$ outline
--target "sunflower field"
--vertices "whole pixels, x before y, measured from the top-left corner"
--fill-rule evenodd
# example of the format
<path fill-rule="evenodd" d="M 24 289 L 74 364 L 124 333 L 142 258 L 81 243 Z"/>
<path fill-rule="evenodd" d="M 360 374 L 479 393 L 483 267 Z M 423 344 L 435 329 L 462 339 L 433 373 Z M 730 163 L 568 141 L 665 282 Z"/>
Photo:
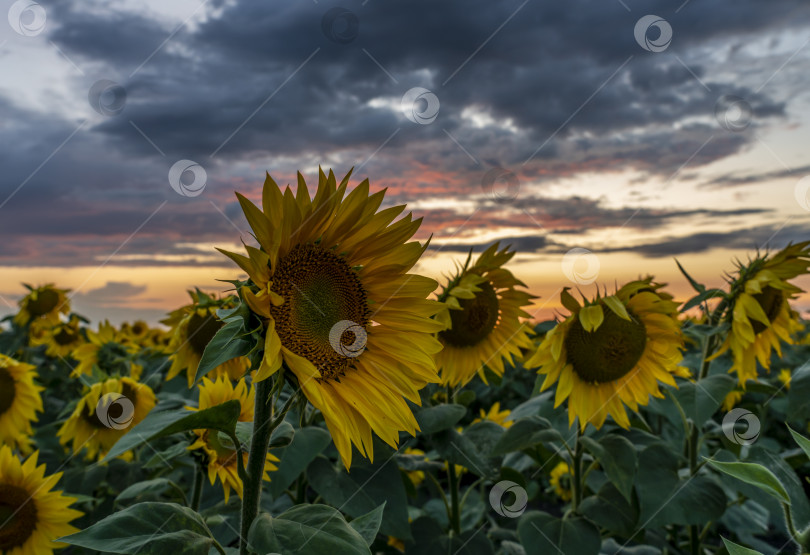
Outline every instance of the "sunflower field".
<path fill-rule="evenodd" d="M 429 245 L 411 239 L 422 224 L 401 206 L 381 209 L 386 191 L 371 194 L 368 180 L 354 184 L 321 171 L 314 195 L 300 173 L 296 187 L 279 187 L 268 174 L 259 205 L 236 193 L 255 239 L 242 253 L 222 251 L 235 265 L 224 295 L 192 290 L 187 305 L 169 312 L 161 324 L 92 322 L 71 311 L 71 292 L 52 284 L 33 286 L 0 328 L 0 554 L 14 555 L 62 553 L 183 554 L 414 554 L 423 555 L 804 554 L 810 552 L 810 329 L 790 304 L 801 290 L 791 281 L 810 272 L 810 241 L 751 255 L 730 270 L 723 288 L 708 288 L 679 268 L 695 294 L 676 300 L 654 276 L 591 290 L 560 289 L 561 312 L 555 321 L 533 322 L 526 310 L 535 298 L 507 265 L 516 252 L 497 243 L 457 261 L 442 282 L 410 272 Z"/>

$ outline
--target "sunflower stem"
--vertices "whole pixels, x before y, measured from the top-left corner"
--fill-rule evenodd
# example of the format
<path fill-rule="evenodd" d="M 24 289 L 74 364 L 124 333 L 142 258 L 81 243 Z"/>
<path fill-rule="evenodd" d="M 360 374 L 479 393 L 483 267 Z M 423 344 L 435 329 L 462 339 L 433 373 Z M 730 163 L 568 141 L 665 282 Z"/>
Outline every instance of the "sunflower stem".
<path fill-rule="evenodd" d="M 272 394 L 275 384 L 272 380 L 269 379 L 256 383 L 254 419 L 254 426 L 252 435 L 246 472 L 246 480 L 244 480 L 243 495 L 241 514 L 240 555 L 247 555 L 248 551 L 247 542 L 248 533 L 252 524 L 258 513 L 261 493 L 261 485 L 265 462 L 270 439 L 273 430 L 272 421 L 273 410 Z"/>
<path fill-rule="evenodd" d="M 204 481 L 204 473 L 198 463 L 194 468 L 194 478 L 190 508 L 195 511 L 198 511 L 201 499 L 201 497 Z"/>
<path fill-rule="evenodd" d="M 450 526 L 456 536 L 460 535 L 460 515 L 459 492 L 459 481 L 455 466 L 450 460 L 446 461 L 450 491 Z M 449 383 L 446 387 L 446 404 L 452 403 L 454 389 Z"/>
<path fill-rule="evenodd" d="M 572 501 L 572 511 L 576 513 L 581 501 L 583 493 L 582 458 L 584 449 L 580 439 L 583 434 L 583 432 L 577 421 L 577 433 L 575 443 L 574 454 L 572 460 L 573 494 Z"/>

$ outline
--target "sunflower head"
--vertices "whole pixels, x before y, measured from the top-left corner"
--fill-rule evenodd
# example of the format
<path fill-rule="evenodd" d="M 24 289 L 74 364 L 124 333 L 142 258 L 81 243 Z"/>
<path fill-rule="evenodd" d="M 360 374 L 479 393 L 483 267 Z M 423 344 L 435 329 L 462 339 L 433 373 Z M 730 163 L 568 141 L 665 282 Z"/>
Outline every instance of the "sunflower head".
<path fill-rule="evenodd" d="M 120 332 L 127 340 L 139 345 L 143 344 L 149 335 L 151 331 L 147 323 L 141 320 L 137 320 L 132 323 L 125 322 L 121 325 Z"/>
<path fill-rule="evenodd" d="M 555 407 L 567 399 L 570 425 L 578 417 L 582 430 L 589 421 L 599 429 L 610 414 L 621 427 L 630 427 L 624 405 L 636 410 L 639 405 L 647 405 L 650 396 L 663 397 L 657 382 L 674 386 L 683 345 L 677 307 L 671 296 L 659 290 L 664 286 L 647 279 L 627 283 L 613 295 L 598 297 L 581 305 L 564 289 L 561 296 L 562 304 L 572 313 L 547 334 L 534 353 L 525 363 L 527 367 L 540 367 L 538 373 L 546 375 L 541 391 L 557 383 Z"/>
<path fill-rule="evenodd" d="M 85 375 L 93 375 L 95 370 L 104 376 L 128 376 L 139 380 L 142 367 L 134 362 L 134 356 L 139 350 L 138 346 L 128 341 L 127 337 L 106 321 L 99 323 L 98 332 L 86 328 L 87 342 L 74 349 L 71 354 L 78 362 L 71 375 L 75 377 Z"/>
<path fill-rule="evenodd" d="M 17 449 L 26 454 L 31 451 L 32 422 L 37 420 L 36 412 L 43 412 L 43 406 L 40 394 L 44 389 L 33 381 L 37 377 L 36 368 L 32 365 L 20 362 L 0 353 L 0 443 Z"/>
<path fill-rule="evenodd" d="M 448 281 L 438 298 L 444 305 L 435 318 L 444 327 L 437 335 L 444 347 L 436 356 L 443 383 L 453 386 L 469 382 L 477 373 L 486 382 L 484 368 L 488 367 L 499 376 L 504 373 L 504 363 L 513 364 L 515 357 L 521 357 L 521 350 L 531 347 L 530 328 L 520 320 L 531 316 L 522 309 L 530 303 L 533 296 L 516 288 L 526 286 L 503 266 L 516 254 L 507 247 L 499 250 L 499 242 L 489 246 L 471 265 L 471 255 Z"/>
<path fill-rule="evenodd" d="M 70 303 L 66 295 L 70 290 L 57 288 L 52 284 L 48 284 L 34 288 L 26 284 L 22 284 L 29 290 L 28 294 L 19 301 L 20 310 L 14 318 L 14 323 L 21 326 L 25 325 L 34 320 L 45 319 L 54 324 L 58 323 L 60 319 L 60 314 L 68 314 L 70 310 Z"/>
<path fill-rule="evenodd" d="M 442 347 L 432 335 L 442 327 L 431 318 L 441 306 L 425 298 L 437 285 L 435 281 L 409 272 L 427 246 L 410 240 L 421 224 L 409 214 L 396 220 L 405 207 L 399 206 L 379 210 L 386 191 L 371 193 L 368 179 L 349 192 L 349 174 L 339 184 L 331 170 L 327 176 L 321 170 L 316 193 L 311 196 L 304 178 L 299 173 L 297 190 L 281 189 L 268 174 L 262 193 L 262 209 L 237 192 L 237 197 L 259 245 L 246 245 L 247 256 L 221 250 L 249 275 L 239 294 L 262 325 L 263 359 L 254 379 L 265 380 L 286 364 L 308 399 L 322 413 L 346 467 L 350 466 L 353 444 L 362 454 L 372 458 L 372 431 L 392 446 L 397 446 L 400 430 L 414 434 L 418 426 L 405 398 L 419 404 L 419 390 L 428 383 L 438 381 L 432 356 Z"/>
<path fill-rule="evenodd" d="M 53 324 L 45 318 L 32 322 L 29 331 L 29 342 L 30 346 L 46 345 L 46 355 L 55 358 L 66 358 L 72 355 L 73 351 L 85 343 L 86 341 L 81 329 L 81 321 L 78 316 L 72 315 L 68 321 Z"/>
<path fill-rule="evenodd" d="M 554 467 L 550 473 L 550 484 L 553 490 L 562 501 L 571 501 L 573 490 L 571 468 L 567 462 L 561 461 Z"/>

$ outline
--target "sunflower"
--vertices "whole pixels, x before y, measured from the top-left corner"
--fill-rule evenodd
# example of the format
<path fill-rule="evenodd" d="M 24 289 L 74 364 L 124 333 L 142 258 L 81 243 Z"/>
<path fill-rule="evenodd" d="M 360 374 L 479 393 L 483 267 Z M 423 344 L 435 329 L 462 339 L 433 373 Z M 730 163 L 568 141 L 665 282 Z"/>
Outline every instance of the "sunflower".
<path fill-rule="evenodd" d="M 72 356 L 79 362 L 71 374 L 72 378 L 84 375 L 92 375 L 94 366 L 96 366 L 108 375 L 129 376 L 136 380 L 140 378 L 142 367 L 132 361 L 132 357 L 138 350 L 138 346 L 126 341 L 126 337 L 116 330 L 107 320 L 99 324 L 98 333 L 88 329 L 86 330 L 88 342 L 73 351 Z"/>
<path fill-rule="evenodd" d="M 149 335 L 150 331 L 148 324 L 141 320 L 137 320 L 131 324 L 126 322 L 122 323 L 120 330 L 122 335 L 130 341 L 139 345 L 143 344 Z"/>
<path fill-rule="evenodd" d="M 34 379 L 37 375 L 35 366 L 17 361 L 0 353 L 0 443 L 17 449 L 26 454 L 31 451 L 32 421 L 37 421 L 36 411 L 43 412 L 43 405 L 40 393 L 44 388 L 34 383 Z"/>
<path fill-rule="evenodd" d="M 30 292 L 19 302 L 20 309 L 13 319 L 14 323 L 20 326 L 24 326 L 32 320 L 45 319 L 56 325 L 60 320 L 60 314 L 68 314 L 70 310 L 70 303 L 66 295 L 70 291 L 66 289 L 58 289 L 52 284 L 47 284 L 36 288 L 23 284 Z"/>
<path fill-rule="evenodd" d="M 198 291 L 188 291 L 194 302 L 172 312 L 162 323 L 172 327 L 172 337 L 169 345 L 171 366 L 165 379 L 170 380 L 185 369 L 189 388 L 193 387 L 199 363 L 207 345 L 224 324 L 216 315 L 216 310 L 235 306 L 236 297 L 230 296 L 220 299 Z M 247 371 L 250 362 L 244 357 L 239 357 L 223 363 L 214 370 L 214 377 L 227 376 L 233 380 L 239 380 Z"/>
<path fill-rule="evenodd" d="M 757 362 L 769 372 L 771 353 L 774 349 L 781 358 L 781 341 L 794 345 L 793 334 L 803 329 L 798 313 L 790 309 L 789 301 L 803 291 L 787 281 L 803 274 L 807 274 L 810 266 L 810 240 L 788 246 L 771 257 L 766 256 L 757 258 L 746 265 L 740 265 L 737 279 L 732 282 L 730 295 L 733 303 L 731 329 L 720 348 L 711 358 L 716 357 L 729 350 L 732 354 L 733 364 L 729 371 L 737 373 L 739 383 L 744 387 L 746 382 L 757 377 Z"/>
<path fill-rule="evenodd" d="M 82 512 L 69 508 L 77 499 L 65 495 L 60 491 L 51 491 L 61 477 L 62 472 L 45 477 L 45 464 L 37 466 L 38 451 L 34 453 L 22 464 L 7 445 L 1 445 L 0 450 L 0 553 L 7 555 L 51 555 L 54 549 L 66 546 L 53 540 L 80 531 L 69 524 L 72 520 L 84 516 Z"/>
<path fill-rule="evenodd" d="M 85 343 L 80 327 L 81 320 L 74 314 L 68 321 L 55 324 L 43 319 L 32 323 L 29 330 L 29 342 L 31 346 L 47 345 L 46 355 L 55 358 L 65 358 L 72 355 L 73 351 Z"/>
<path fill-rule="evenodd" d="M 490 408 L 488 412 L 483 409 L 480 409 L 480 417 L 473 420 L 472 424 L 483 421 L 491 421 L 505 428 L 511 427 L 513 423 L 509 418 L 511 413 L 508 409 L 500 410 L 500 402 L 495 402 Z"/>
<path fill-rule="evenodd" d="M 438 286 L 435 280 L 409 272 L 428 246 L 410 240 L 421 224 L 421 219 L 413 220 L 411 213 L 395 222 L 405 205 L 378 210 L 384 198 L 385 190 L 370 195 L 368 179 L 346 194 L 350 173 L 338 184 L 331 170 L 328 177 L 321 171 L 316 195 L 311 198 L 303 177 L 299 174 L 296 194 L 288 186 L 283 193 L 268 174 L 264 185 L 262 199 L 263 211 L 237 192 L 237 196 L 260 247 L 245 246 L 249 257 L 221 250 L 250 275 L 250 283 L 239 291 L 251 309 L 265 321 L 264 357 L 255 380 L 265 380 L 285 365 L 293 372 L 305 396 L 322 413 L 346 468 L 350 468 L 353 444 L 361 454 L 372 460 L 372 431 L 394 448 L 402 430 L 414 435 L 419 428 L 406 399 L 420 405 L 419 389 L 438 381 L 433 356 L 442 346 L 433 336 L 442 326 L 432 318 L 441 305 L 425 298 Z"/>
<path fill-rule="evenodd" d="M 443 330 L 437 335 L 444 347 L 435 357 L 443 383 L 454 387 L 468 383 L 477 373 L 486 384 L 484 368 L 488 367 L 499 376 L 504 373 L 504 361 L 513 365 L 513 357 L 521 357 L 521 348 L 528 349 L 531 345 L 531 328 L 519 320 L 530 317 L 523 309 L 535 297 L 515 287 L 526 286 L 502 266 L 516 254 L 507 247 L 499 251 L 499 243 L 496 242 L 485 250 L 471 267 L 469 257 L 464 265 L 450 280 L 438 298 L 444 305 L 436 318 L 443 326 Z"/>
<path fill-rule="evenodd" d="M 727 412 L 733 408 L 739 403 L 743 396 L 744 392 L 740 390 L 733 390 L 727 394 L 724 398 L 722 405 L 723 409 Z"/>
<path fill-rule="evenodd" d="M 561 461 L 554 468 L 550 473 L 550 484 L 553 490 L 562 501 L 566 502 L 571 500 L 572 496 L 572 478 L 571 469 L 568 463 Z"/>
<path fill-rule="evenodd" d="M 647 405 L 650 396 L 663 397 L 657 382 L 675 386 L 674 374 L 682 358 L 683 339 L 678 318 L 677 305 L 668 294 L 658 291 L 664 286 L 647 279 L 627 283 L 613 295 L 596 298 L 582 306 L 564 289 L 561 296 L 562 304 L 573 313 L 549 332 L 536 351 L 526 362 L 528 368 L 540 367 L 537 373 L 546 375 L 541 392 L 557 382 L 555 408 L 568 398 L 569 426 L 578 417 L 582 431 L 590 421 L 598 430 L 609 414 L 621 427 L 628 428 L 630 424 L 624 405 L 635 411 L 639 405 Z"/>
<path fill-rule="evenodd" d="M 421 470 L 415 470 L 411 471 L 406 471 L 407 476 L 415 488 L 419 486 L 425 480 L 425 473 Z M 403 455 L 420 459 L 424 459 L 425 452 L 423 450 L 416 448 L 408 447 L 402 451 Z"/>
<path fill-rule="evenodd" d="M 243 493 L 243 485 L 238 473 L 236 451 L 228 446 L 223 444 L 216 430 L 201 429 L 195 431 L 197 438 L 195 442 L 187 448 L 190 450 L 201 449 L 208 455 L 207 465 L 209 481 L 213 485 L 218 476 L 222 484 L 226 504 L 232 487 L 241 500 Z M 255 390 L 246 384 L 245 379 L 240 379 L 235 387 L 226 376 L 220 376 L 214 382 L 204 377 L 199 388 L 199 410 L 206 409 L 236 398 L 241 404 L 240 422 L 249 422 L 253 421 Z M 268 452 L 265 460 L 263 480 L 269 481 L 268 472 L 278 469 L 273 463 L 280 460 Z M 247 451 L 242 451 L 244 465 L 247 465 L 248 455 Z M 192 410 L 198 410 L 192 407 L 186 407 Z"/>
<path fill-rule="evenodd" d="M 70 416 L 57 433 L 62 445 L 72 444 L 72 450 L 75 455 L 84 447 L 87 451 L 86 460 L 101 459 L 128 430 L 142 421 L 155 405 L 155 396 L 150 387 L 127 377 L 109 379 L 92 385 L 79 402 Z M 123 458 L 129 458 L 130 453 Z"/>

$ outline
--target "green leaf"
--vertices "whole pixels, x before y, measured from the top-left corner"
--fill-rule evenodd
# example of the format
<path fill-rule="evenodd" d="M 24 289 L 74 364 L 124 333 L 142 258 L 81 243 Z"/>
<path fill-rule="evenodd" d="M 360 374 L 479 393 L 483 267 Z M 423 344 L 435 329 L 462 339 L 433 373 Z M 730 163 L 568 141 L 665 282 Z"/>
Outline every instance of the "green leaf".
<path fill-rule="evenodd" d="M 790 497 L 782 484 L 774 474 L 768 469 L 760 464 L 744 462 L 722 462 L 710 459 L 706 459 L 711 466 L 722 472 L 749 484 L 753 485 L 775 497 L 787 505 L 791 505 Z"/>
<path fill-rule="evenodd" d="M 369 547 L 372 545 L 376 538 L 381 524 L 385 503 L 368 513 L 353 520 L 349 523 L 351 527 L 361 535 Z"/>
<path fill-rule="evenodd" d="M 153 495 L 157 496 L 171 488 L 182 493 L 182 491 L 177 484 L 166 478 L 158 478 L 135 483 L 128 487 L 115 498 L 118 503 L 125 501 L 133 500 L 143 495 Z"/>
<path fill-rule="evenodd" d="M 434 434 L 431 439 L 432 443 L 441 458 L 451 463 L 461 465 L 478 476 L 491 479 L 497 476 L 499 465 L 496 460 L 490 457 L 490 453 L 486 451 L 487 444 L 478 445 L 469 435 L 458 433 L 454 428 Z M 483 423 L 475 424 L 476 427 L 482 424 L 488 426 L 497 425 L 491 422 Z"/>
<path fill-rule="evenodd" d="M 164 503 L 151 502 L 137 504 L 115 513 L 79 532 L 59 539 L 59 541 L 97 551 L 122 554 L 162 555 L 168 553 L 179 555 L 207 555 L 214 541 L 201 516 L 190 509 L 173 503 Z"/>
<path fill-rule="evenodd" d="M 563 442 L 562 438 L 547 419 L 539 416 L 532 416 L 520 419 L 514 422 L 512 426 L 506 430 L 494 447 L 492 453 L 500 455 L 531 448 L 538 444 L 546 443 L 555 441 Z"/>
<path fill-rule="evenodd" d="M 443 404 L 418 411 L 415 416 L 421 430 L 422 434 L 432 434 L 452 427 L 463 418 L 467 411 L 466 407 L 456 404 Z"/>
<path fill-rule="evenodd" d="M 205 348 L 197 369 L 195 381 L 199 381 L 204 376 L 221 364 L 238 357 L 247 355 L 254 347 L 253 343 L 243 338 L 249 333 L 244 328 L 244 320 L 240 318 L 235 318 L 220 328 Z"/>
<path fill-rule="evenodd" d="M 269 449 L 273 449 L 283 447 L 290 444 L 294 437 L 295 431 L 292 425 L 286 421 L 282 421 L 272 432 L 269 445 Z"/>
<path fill-rule="evenodd" d="M 427 517 L 419 517 L 412 524 L 412 529 L 414 541 L 405 541 L 405 555 L 494 555 L 494 549 L 486 534 L 482 533 L 477 529 L 464 531 L 458 536 L 449 537 L 434 519 Z"/>
<path fill-rule="evenodd" d="M 788 392 L 788 400 L 787 417 L 788 421 L 805 422 L 810 418 L 810 364 L 804 364 L 793 372 L 790 383 L 790 388 Z"/>
<path fill-rule="evenodd" d="M 727 394 L 734 389 L 736 382 L 732 377 L 726 374 L 715 374 L 693 383 L 681 383 L 678 390 L 672 391 L 683 409 L 686 416 L 692 419 L 699 427 L 707 421 L 721 405 Z"/>
<path fill-rule="evenodd" d="M 680 312 L 685 312 L 707 300 L 714 299 L 721 299 L 727 296 L 725 292 L 720 289 L 713 288 L 704 291 L 691 298 L 681 307 Z"/>
<path fill-rule="evenodd" d="M 579 510 L 583 515 L 598 525 L 609 530 L 614 533 L 626 537 L 631 537 L 635 531 L 639 514 L 637 505 L 626 500 L 613 483 L 607 481 L 600 489 L 597 495 L 587 497 L 581 503 Z"/>
<path fill-rule="evenodd" d="M 723 537 L 722 539 L 729 554 L 730 555 L 763 555 L 761 552 L 741 546 L 737 544 L 730 541 Z"/>
<path fill-rule="evenodd" d="M 637 466 L 637 456 L 636 451 L 632 443 L 624 437 L 613 434 L 608 434 L 601 438 L 598 442 L 588 437 L 580 438 L 584 446 L 599 462 L 606 475 L 628 502 L 632 500 L 633 485 Z"/>
<path fill-rule="evenodd" d="M 810 440 L 805 437 L 792 429 L 788 424 L 787 426 L 792 436 L 796 442 L 808 457 L 810 458 Z"/>
<path fill-rule="evenodd" d="M 298 430 L 291 442 L 281 453 L 277 471 L 272 472 L 272 479 L 269 485 L 271 494 L 275 498 L 279 497 L 284 491 L 331 442 L 331 436 L 326 430 L 316 427 L 306 427 Z"/>
<path fill-rule="evenodd" d="M 269 553 L 282 553 L 286 555 L 309 555 L 314 553 L 334 555 L 356 555 L 371 554 L 367 544 L 363 537 L 346 522 L 342 514 L 335 509 L 325 505 L 297 505 L 274 518 L 263 512 L 251 525 L 248 535 L 248 542 L 253 551 L 264 554 Z"/>
<path fill-rule="evenodd" d="M 118 440 L 101 463 L 106 462 L 142 444 L 158 438 L 181 432 L 197 429 L 214 429 L 228 433 L 233 433 L 241 411 L 241 405 L 239 401 L 234 399 L 213 407 L 199 411 L 179 410 L 166 410 L 154 409 L 139 423 Z"/>
<path fill-rule="evenodd" d="M 676 258 L 675 262 L 681 272 L 686 278 L 690 284 L 696 292 L 701 293 L 705 291 L 705 285 L 701 284 L 691 277 L 688 273 Z"/>
<path fill-rule="evenodd" d="M 561 553 L 568 555 L 596 555 L 600 552 L 601 542 L 599 530 L 592 524 L 584 518 L 573 516 L 561 519 L 543 512 L 532 511 L 524 514 L 520 519 L 517 530 L 522 545 L 526 551 L 527 555 Z"/>

